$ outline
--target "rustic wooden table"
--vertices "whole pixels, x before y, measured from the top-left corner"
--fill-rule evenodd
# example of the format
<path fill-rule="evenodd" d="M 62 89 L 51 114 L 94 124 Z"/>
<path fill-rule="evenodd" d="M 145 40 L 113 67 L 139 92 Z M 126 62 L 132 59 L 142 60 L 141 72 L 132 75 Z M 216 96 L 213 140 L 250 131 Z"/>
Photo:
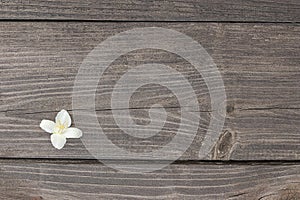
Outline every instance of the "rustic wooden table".
<path fill-rule="evenodd" d="M 0 120 L 0 199 L 234 199 L 293 200 L 300 199 L 300 43 L 300 0 L 260 0 L 256 1 L 230 0 L 151 1 L 143 0 L 105 0 L 101 1 L 91 0 L 62 1 L 48 0 L 27 1 L 23 0 L 0 0 Z M 138 27 L 161 27 L 178 31 L 192 38 L 203 46 L 213 59 L 223 77 L 227 98 L 227 110 L 224 128 L 210 153 L 205 158 L 199 157 L 199 150 L 211 117 L 210 97 L 207 92 L 202 92 L 198 97 L 200 110 L 194 112 L 202 115 L 201 123 L 193 142 L 180 158 L 162 169 L 149 173 L 132 173 L 115 170 L 94 158 L 79 139 L 70 139 L 62 150 L 56 150 L 50 143 L 49 135 L 39 128 L 39 124 L 42 119 L 53 119 L 59 110 L 67 109 L 73 117 L 72 96 L 75 77 L 81 64 L 92 49 L 112 35 Z M 134 152 L 154 150 L 169 142 L 169 135 L 163 133 L 160 138 L 128 142 L 124 132 L 117 127 L 113 119 L 110 105 L 111 89 L 114 85 L 119 72 L 123 74 L 124 66 L 135 66 L 139 64 L 158 62 L 179 69 L 199 91 L 207 91 L 206 85 L 201 78 L 185 60 L 168 52 L 152 49 L 145 49 L 125 54 L 110 66 L 110 72 L 99 81 L 95 99 L 98 119 L 105 133 L 112 142 L 120 147 Z M 145 124 L 149 118 L 148 109 L 154 104 L 162 104 L 166 111 L 175 114 L 163 132 L 176 132 L 176 115 L 181 108 L 174 95 L 162 87 L 151 86 L 140 89 L 129 108 L 137 123 Z M 126 162 L 133 165 L 137 164 L 135 160 L 117 159 L 113 162 Z"/>

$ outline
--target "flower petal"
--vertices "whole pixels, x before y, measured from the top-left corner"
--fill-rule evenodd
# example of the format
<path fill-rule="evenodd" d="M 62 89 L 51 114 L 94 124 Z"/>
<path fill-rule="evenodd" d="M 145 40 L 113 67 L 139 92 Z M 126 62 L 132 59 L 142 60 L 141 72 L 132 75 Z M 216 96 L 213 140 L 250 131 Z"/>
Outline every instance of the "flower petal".
<path fill-rule="evenodd" d="M 53 121 L 47 120 L 42 120 L 40 124 L 40 128 L 49 133 L 53 133 L 55 127 L 55 123 Z"/>
<path fill-rule="evenodd" d="M 66 138 L 61 134 L 52 134 L 51 137 L 51 141 L 53 146 L 58 149 L 62 149 L 64 146 L 66 142 Z"/>
<path fill-rule="evenodd" d="M 57 115 L 55 119 L 56 123 L 62 123 L 60 124 L 67 126 L 65 127 L 70 127 L 71 123 L 71 118 L 68 112 L 67 111 L 63 109 L 63 110 L 60 111 Z"/>
<path fill-rule="evenodd" d="M 82 135 L 82 131 L 80 129 L 76 128 L 69 128 L 62 134 L 67 138 L 80 138 Z"/>

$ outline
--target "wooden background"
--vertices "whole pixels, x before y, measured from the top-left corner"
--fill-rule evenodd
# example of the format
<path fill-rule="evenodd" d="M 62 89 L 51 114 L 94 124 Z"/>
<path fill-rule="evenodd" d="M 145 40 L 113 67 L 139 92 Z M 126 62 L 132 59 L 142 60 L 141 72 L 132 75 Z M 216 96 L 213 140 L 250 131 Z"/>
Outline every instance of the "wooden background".
<path fill-rule="evenodd" d="M 260 0 L 256 1 L 230 0 L 226 1 L 216 0 L 163 1 L 129 0 L 124 1 L 110 0 L 75 0 L 71 1 L 45 0 L 28 1 L 22 0 L 0 0 L 0 7 L 0 153 L 0 199 L 7 199 L 218 199 L 293 200 L 300 199 L 300 16 L 300 0 Z M 55 150 L 50 143 L 49 135 L 39 128 L 39 124 L 42 119 L 53 119 L 59 110 L 66 109 L 72 114 L 71 96 L 75 77 L 82 61 L 93 48 L 110 36 L 133 28 L 152 26 L 170 28 L 179 31 L 191 37 L 202 45 L 212 57 L 223 77 L 227 96 L 227 111 L 224 129 L 213 150 L 206 159 L 199 159 L 198 155 L 201 144 L 201 135 L 205 133 L 210 114 L 209 95 L 199 95 L 200 112 L 203 120 L 193 143 L 180 159 L 164 169 L 146 174 L 135 174 L 117 171 L 104 165 L 88 152 L 80 140 L 69 140 L 63 150 Z M 115 144 L 133 151 L 152 149 L 169 141 L 164 136 L 158 142 L 149 140 L 136 146 L 127 142 L 121 131 L 115 127 L 109 108 L 110 99 L 101 88 L 113 87 L 112 77 L 108 75 L 99 83 L 96 98 L 96 108 L 99 121 L 108 136 Z M 113 64 L 111 73 L 118 73 L 124 65 L 135 65 L 147 62 L 159 62 L 183 70 L 194 84 L 199 86 L 201 91 L 207 90 L 200 77 L 194 76 L 193 70 L 185 60 L 167 52 L 146 49 L 141 51 L 128 53 Z M 162 103 L 168 111 L 175 113 L 180 109 L 175 100 L 164 100 L 165 91 L 161 88 L 146 88 L 136 99 L 130 109 L 137 120 L 143 123 L 149 119 L 147 112 L 152 103 Z M 115 162 L 134 162 L 129 160 L 116 160 Z M 171 125 L 167 131 L 173 130 Z"/>

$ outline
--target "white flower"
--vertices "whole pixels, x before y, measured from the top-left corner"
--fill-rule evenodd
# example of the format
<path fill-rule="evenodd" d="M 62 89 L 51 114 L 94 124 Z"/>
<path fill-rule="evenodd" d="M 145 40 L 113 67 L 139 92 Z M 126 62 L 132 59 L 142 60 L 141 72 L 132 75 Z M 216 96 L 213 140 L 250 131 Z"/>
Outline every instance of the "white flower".
<path fill-rule="evenodd" d="M 40 126 L 43 130 L 49 133 L 52 133 L 51 137 L 51 141 L 53 146 L 58 149 L 62 149 L 64 147 L 67 138 L 79 138 L 82 136 L 82 132 L 80 129 L 76 128 L 70 128 L 71 124 L 71 118 L 67 111 L 66 110 L 62 110 L 56 115 L 55 122 L 49 120 L 45 120 L 45 119 L 41 121 Z"/>

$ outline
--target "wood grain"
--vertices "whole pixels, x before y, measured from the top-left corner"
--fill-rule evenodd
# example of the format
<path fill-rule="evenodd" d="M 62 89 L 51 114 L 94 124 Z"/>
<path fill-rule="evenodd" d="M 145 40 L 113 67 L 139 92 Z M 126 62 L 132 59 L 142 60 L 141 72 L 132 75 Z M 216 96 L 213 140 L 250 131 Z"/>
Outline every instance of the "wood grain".
<path fill-rule="evenodd" d="M 300 26 L 300 2 L 296 0 L 252 0 L 248 1 L 238 0 L 187 0 L 159 1 L 137 0 L 122 1 L 116 0 L 60 0 L 0 0 L 0 199 L 15 200 L 70 199 L 169 199 L 238 200 L 242 199 L 273 200 L 300 200 L 300 133 Z M 109 159 L 96 160 L 79 139 L 68 139 L 66 147 L 59 151 L 52 147 L 49 136 L 38 127 L 41 119 L 53 119 L 59 110 L 67 109 L 72 116 L 81 109 L 72 107 L 73 86 L 79 67 L 90 51 L 107 38 L 123 31 L 138 27 L 154 27 L 175 29 L 191 37 L 202 45 L 214 60 L 223 78 L 227 97 L 227 110 L 224 128 L 207 157 L 199 159 L 199 152 L 212 117 L 211 100 L 206 82 L 190 63 L 176 54 L 156 49 L 146 49 L 129 52 L 113 62 L 99 80 L 95 98 L 98 122 L 108 139 L 117 146 L 130 152 L 140 153 L 156 151 L 170 142 L 175 135 L 186 136 L 191 133 L 189 125 L 179 130 L 182 112 L 188 110 L 190 114 L 201 117 L 194 141 L 178 160 L 160 170 L 143 174 L 118 171 L 103 164 L 117 164 L 134 169 L 149 167 L 153 162 L 166 163 L 164 159 L 152 161 L 150 156 L 145 160 L 120 158 L 113 147 L 105 145 L 101 148 L 110 152 Z M 196 94 L 200 110 L 180 105 L 177 96 L 166 87 L 156 84 L 148 84 L 135 91 L 129 100 L 129 107 L 112 108 L 111 104 L 112 92 L 119 78 L 130 69 L 145 63 L 157 63 L 164 64 L 178 71 L 188 80 Z M 131 115 L 123 120 L 133 119 L 141 133 L 149 130 L 148 124 L 155 123 L 150 129 L 157 132 L 155 136 L 144 139 L 132 137 L 125 132 L 136 128 L 129 124 L 122 128 L 116 124 L 114 110 L 128 110 Z M 193 97 L 186 86 L 176 79 L 170 78 L 167 82 L 178 90 L 190 103 Z M 95 124 L 90 122 L 82 124 L 77 121 L 71 125 L 88 130 Z M 160 127 L 161 119 L 153 117 L 167 112 L 166 122 Z M 97 140 L 89 139 L 89 148 L 96 149 Z M 141 74 L 133 74 L 131 78 L 137 81 L 142 79 Z M 178 150 L 170 150 L 163 153 L 170 157 Z M 171 75 L 153 71 L 163 78 Z M 82 91 L 93 88 L 88 82 Z M 117 93 L 121 94 L 127 87 L 123 85 Z M 117 103 L 127 102 L 122 98 L 118 98 Z M 113 53 L 107 49 L 103 56 Z M 215 83 L 213 76 L 208 79 Z M 189 124 L 197 124 L 192 119 Z M 177 38 L 170 42 L 176 43 Z M 91 118 L 89 113 L 85 118 Z"/>
<path fill-rule="evenodd" d="M 88 159 L 92 158 L 79 140 L 70 140 L 65 148 L 61 151 L 54 150 L 49 141 L 49 135 L 38 128 L 39 121 L 46 118 L 54 119 L 56 112 L 64 108 L 72 112 L 71 98 L 74 80 L 80 65 L 89 52 L 99 43 L 108 37 L 125 30 L 136 27 L 155 26 L 174 29 L 182 32 L 195 39 L 205 48 L 215 61 L 224 79 L 228 105 L 226 121 L 223 135 L 208 159 L 257 160 L 299 160 L 300 152 L 299 144 L 300 94 L 300 57 L 299 53 L 300 29 L 298 25 L 278 24 L 267 24 L 167 23 L 78 23 L 2 22 L 0 33 L 1 96 L 0 103 L 0 150 L 2 157 L 45 158 L 81 158 Z M 182 160 L 197 160 L 199 148 L 210 118 L 210 100 L 205 83 L 200 75 L 195 74 L 195 70 L 183 59 L 177 56 L 166 52 L 154 50 L 140 50 L 123 56 L 111 65 L 111 71 L 101 78 L 98 87 L 96 98 L 96 107 L 99 121 L 104 127 L 108 135 L 116 144 L 134 151 L 134 145 L 125 141 L 123 134 L 116 126 L 111 115 L 110 100 L 110 92 L 113 87 L 118 74 L 124 70 L 124 66 L 135 66 L 144 62 L 158 62 L 171 66 L 182 73 L 193 83 L 201 109 L 198 113 L 203 116 L 197 135 L 192 145 L 182 157 Z M 147 123 L 149 106 L 155 103 L 162 103 L 173 116 L 170 124 L 178 122 L 178 103 L 173 95 L 165 99 L 167 91 L 162 88 L 154 86 L 148 86 L 134 96 L 131 106 L 131 112 L 137 123 Z M 162 145 L 168 142 L 170 134 L 174 133 L 174 127 L 169 126 L 161 136 L 155 140 L 150 140 L 135 144 L 140 150 L 146 147 L 157 149 L 157 144 Z M 226 130 L 231 133 L 226 135 Z"/>
<path fill-rule="evenodd" d="M 16 160 L 1 160 L 0 169 L 1 197 L 8 200 L 13 199 L 74 199 L 207 199 L 227 200 L 238 199 L 262 199 L 267 200 L 300 199 L 300 168 L 299 164 L 256 164 L 248 165 L 238 164 L 202 163 L 174 164 L 158 171 L 144 174 L 138 174 L 122 172 L 118 172 L 99 163 L 92 161 L 60 161 Z"/>
<path fill-rule="evenodd" d="M 82 0 L 70 1 L 64 0 L 60 1 L 54 0 L 40 0 L 36 1 L 14 0 L 2 0 L 0 8 L 0 19 L 14 19 L 21 20 L 25 19 L 44 20 L 102 20 L 109 21 L 113 20 L 122 21 L 209 21 L 234 21 L 247 22 L 251 21 L 262 22 L 300 22 L 300 3 L 296 0 L 287 0 L 283 1 L 277 0 L 261 0 L 257 1 L 229 0 L 225 1 L 219 0 L 205 1 L 207 0 L 195 0 L 183 1 L 179 0 L 165 1 L 131 0 L 130 1 L 106 0 L 99 1 L 93 0 Z"/>

